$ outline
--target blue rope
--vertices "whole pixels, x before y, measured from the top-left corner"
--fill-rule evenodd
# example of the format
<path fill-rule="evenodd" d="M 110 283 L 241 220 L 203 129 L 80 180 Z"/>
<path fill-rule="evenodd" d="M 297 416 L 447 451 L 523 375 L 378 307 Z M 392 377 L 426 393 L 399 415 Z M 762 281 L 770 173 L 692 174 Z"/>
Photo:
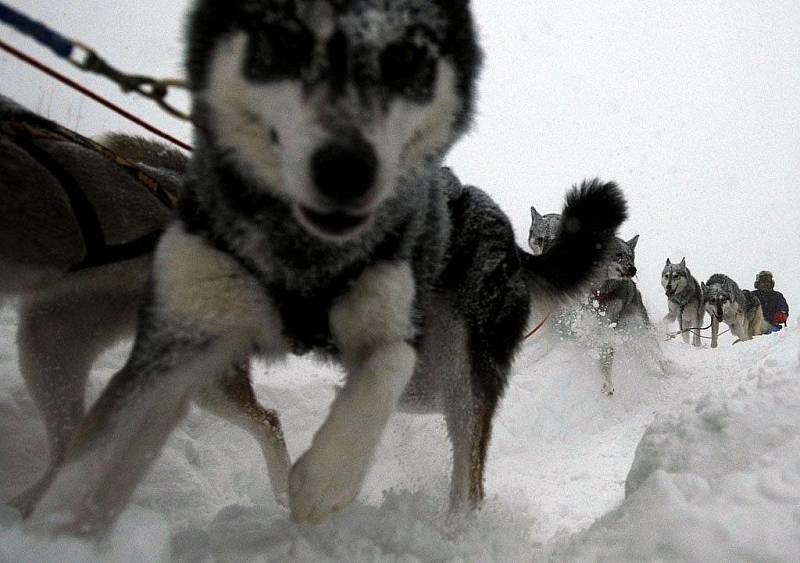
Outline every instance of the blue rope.
<path fill-rule="evenodd" d="M 32 19 L 8 6 L 0 1 L 0 20 L 16 29 L 21 33 L 30 36 L 49 48 L 59 56 L 63 58 L 69 58 L 72 52 L 74 45 L 72 41 L 51 29 L 42 23 Z"/>

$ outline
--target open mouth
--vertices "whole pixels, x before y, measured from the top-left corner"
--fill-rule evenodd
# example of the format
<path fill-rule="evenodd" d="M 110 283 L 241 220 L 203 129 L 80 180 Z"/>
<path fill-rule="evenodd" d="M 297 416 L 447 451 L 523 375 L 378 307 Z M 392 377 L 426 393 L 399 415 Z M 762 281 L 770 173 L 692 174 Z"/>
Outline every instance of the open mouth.
<path fill-rule="evenodd" d="M 665 295 L 668 297 L 671 297 L 675 295 L 676 291 L 675 289 L 670 288 L 665 291 Z"/>
<path fill-rule="evenodd" d="M 361 231 L 369 222 L 371 214 L 358 214 L 339 211 L 323 212 L 314 210 L 299 204 L 296 208 L 297 216 L 302 224 L 318 235 L 333 239 L 341 239 L 350 237 Z"/>

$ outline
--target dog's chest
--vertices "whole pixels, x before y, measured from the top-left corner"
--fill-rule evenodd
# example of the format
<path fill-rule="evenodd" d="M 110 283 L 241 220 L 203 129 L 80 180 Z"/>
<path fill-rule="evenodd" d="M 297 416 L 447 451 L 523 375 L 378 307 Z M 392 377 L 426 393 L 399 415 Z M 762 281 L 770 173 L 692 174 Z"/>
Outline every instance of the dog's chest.
<path fill-rule="evenodd" d="M 280 315 L 283 329 L 283 335 L 290 341 L 293 353 L 300 355 L 313 351 L 317 351 L 328 354 L 339 354 L 333 337 L 330 325 L 330 312 L 335 300 L 345 293 L 351 283 L 343 282 L 312 292 L 292 290 L 272 285 L 269 290 Z"/>

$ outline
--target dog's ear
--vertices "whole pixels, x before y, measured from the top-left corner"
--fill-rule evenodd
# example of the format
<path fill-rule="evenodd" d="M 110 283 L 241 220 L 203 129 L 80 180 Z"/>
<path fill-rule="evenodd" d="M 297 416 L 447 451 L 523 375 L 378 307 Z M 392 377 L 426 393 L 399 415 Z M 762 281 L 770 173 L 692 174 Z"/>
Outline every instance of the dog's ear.
<path fill-rule="evenodd" d="M 701 282 L 701 290 L 704 294 L 706 291 L 707 287 L 705 283 L 703 282 Z"/>
<path fill-rule="evenodd" d="M 669 266 L 672 264 L 669 258 L 666 259 L 666 264 L 664 265 Z"/>
<path fill-rule="evenodd" d="M 680 263 L 680 266 L 684 268 L 685 268 L 686 264 L 685 257 L 683 257 Z"/>
<path fill-rule="evenodd" d="M 530 211 L 531 209 L 531 219 L 533 223 L 535 223 L 542 220 L 543 218 L 535 208 L 534 206 L 531 206 Z"/>
<path fill-rule="evenodd" d="M 637 244 L 639 237 L 638 233 L 636 236 L 635 236 L 626 243 L 631 249 L 632 250 L 634 250 Z"/>

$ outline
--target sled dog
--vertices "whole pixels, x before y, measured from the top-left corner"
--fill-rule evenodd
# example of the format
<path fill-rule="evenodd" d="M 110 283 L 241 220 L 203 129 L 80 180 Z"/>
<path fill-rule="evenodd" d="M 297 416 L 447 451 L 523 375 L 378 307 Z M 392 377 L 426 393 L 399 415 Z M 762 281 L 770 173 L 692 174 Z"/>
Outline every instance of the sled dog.
<path fill-rule="evenodd" d="M 0 149 L 0 297 L 16 296 L 19 300 L 17 341 L 21 375 L 43 419 L 50 449 L 49 467 L 38 483 L 10 502 L 27 516 L 63 458 L 69 441 L 84 412 L 85 385 L 93 362 L 110 345 L 133 334 L 138 306 L 143 302 L 156 240 L 172 216 L 172 210 L 137 183 L 131 175 L 156 183 L 169 194 L 175 194 L 188 160 L 177 150 L 137 137 L 111 135 L 94 151 L 89 140 L 81 137 L 88 147 L 59 136 L 60 128 L 0 96 Z M 261 445 L 276 494 L 283 498 L 287 492 L 289 461 L 276 412 L 264 408 L 255 400 L 246 363 L 241 363 L 202 384 L 203 389 L 194 396 L 199 405 L 250 432 Z M 128 158 L 124 167 L 99 152 L 110 150 Z"/>
<path fill-rule="evenodd" d="M 633 336 L 640 335 L 644 337 L 642 352 L 648 356 L 653 356 L 660 371 L 665 372 L 669 366 L 656 340 L 651 338 L 652 326 L 640 292 L 631 278 L 636 274 L 635 259 L 635 249 L 638 239 L 637 235 L 628 241 L 615 238 L 606 261 L 603 266 L 600 282 L 584 300 L 588 307 L 581 307 L 584 311 L 588 309 L 596 313 L 604 326 L 587 329 L 593 334 L 585 334 L 588 330 L 578 329 L 581 339 L 586 341 L 589 346 L 599 348 L 600 368 L 604 380 L 602 390 L 607 396 L 614 393 L 612 374 L 615 334 L 602 329 L 612 328 L 621 335 Z M 529 239 L 529 245 L 534 254 L 548 249 L 554 242 L 561 218 L 559 214 L 547 214 L 542 216 L 531 206 L 532 220 Z M 575 324 L 581 315 L 579 310 L 562 314 L 559 324 L 569 326 L 570 333 L 576 330 Z"/>
<path fill-rule="evenodd" d="M 679 324 L 679 329 L 684 341 L 688 344 L 691 336 L 691 343 L 695 346 L 701 346 L 701 340 L 700 329 L 703 325 L 705 313 L 701 285 L 692 275 L 686 264 L 685 257 L 677 264 L 672 263 L 668 257 L 662 272 L 661 280 L 668 302 L 668 313 L 663 320 L 665 327 L 677 320 Z"/>
<path fill-rule="evenodd" d="M 453 448 L 450 505 L 456 511 L 478 506 L 483 496 L 483 475 L 492 422 L 528 317 L 531 302 L 560 301 L 583 292 L 627 211 L 617 186 L 592 180 L 568 192 L 558 239 L 549 253 L 534 257 L 520 250 L 508 219 L 484 192 L 462 184 L 440 164 L 443 155 L 471 122 L 476 78 L 481 57 L 467 0 L 424 0 L 339 2 L 334 0 L 248 1 L 198 0 L 189 19 L 187 65 L 193 104 L 196 148 L 179 200 L 177 219 L 160 240 L 154 260 L 153 277 L 130 358 L 82 422 L 61 469 L 33 514 L 32 525 L 84 534 L 112 522 L 183 412 L 199 383 L 257 354 L 269 363 L 293 353 L 311 352 L 342 364 L 346 378 L 308 450 L 294 463 L 289 476 L 289 506 L 294 521 L 318 523 L 349 504 L 358 493 L 389 417 L 400 401 L 411 411 L 443 411 Z"/>
<path fill-rule="evenodd" d="M 740 289 L 737 283 L 724 274 L 713 274 L 701 287 L 704 298 L 704 309 L 711 316 L 712 326 L 712 335 L 711 348 L 717 348 L 720 322 L 726 323 L 730 328 L 732 334 L 742 341 L 750 340 L 755 336 L 767 333 L 770 327 L 764 319 L 760 303 L 756 297 L 749 291 Z"/>
<path fill-rule="evenodd" d="M 529 232 L 529 236 L 528 243 L 531 250 L 534 255 L 540 255 L 550 250 L 555 241 L 558 234 L 561 215 L 556 213 L 552 213 L 543 215 L 539 214 L 535 207 L 531 205 L 531 226 Z"/>
<path fill-rule="evenodd" d="M 665 361 L 657 342 L 651 333 L 652 326 L 640 292 L 632 278 L 638 273 L 635 264 L 635 250 L 639 235 L 627 241 L 617 237 L 605 266 L 606 279 L 592 291 L 590 303 L 603 322 L 614 331 L 614 335 L 600 343 L 600 368 L 604 380 L 602 389 L 608 396 L 615 392 L 612 377 L 612 372 L 614 353 L 614 342 L 616 334 L 636 337 L 643 336 L 655 348 L 647 352 L 655 356 L 661 370 L 665 370 Z"/>

